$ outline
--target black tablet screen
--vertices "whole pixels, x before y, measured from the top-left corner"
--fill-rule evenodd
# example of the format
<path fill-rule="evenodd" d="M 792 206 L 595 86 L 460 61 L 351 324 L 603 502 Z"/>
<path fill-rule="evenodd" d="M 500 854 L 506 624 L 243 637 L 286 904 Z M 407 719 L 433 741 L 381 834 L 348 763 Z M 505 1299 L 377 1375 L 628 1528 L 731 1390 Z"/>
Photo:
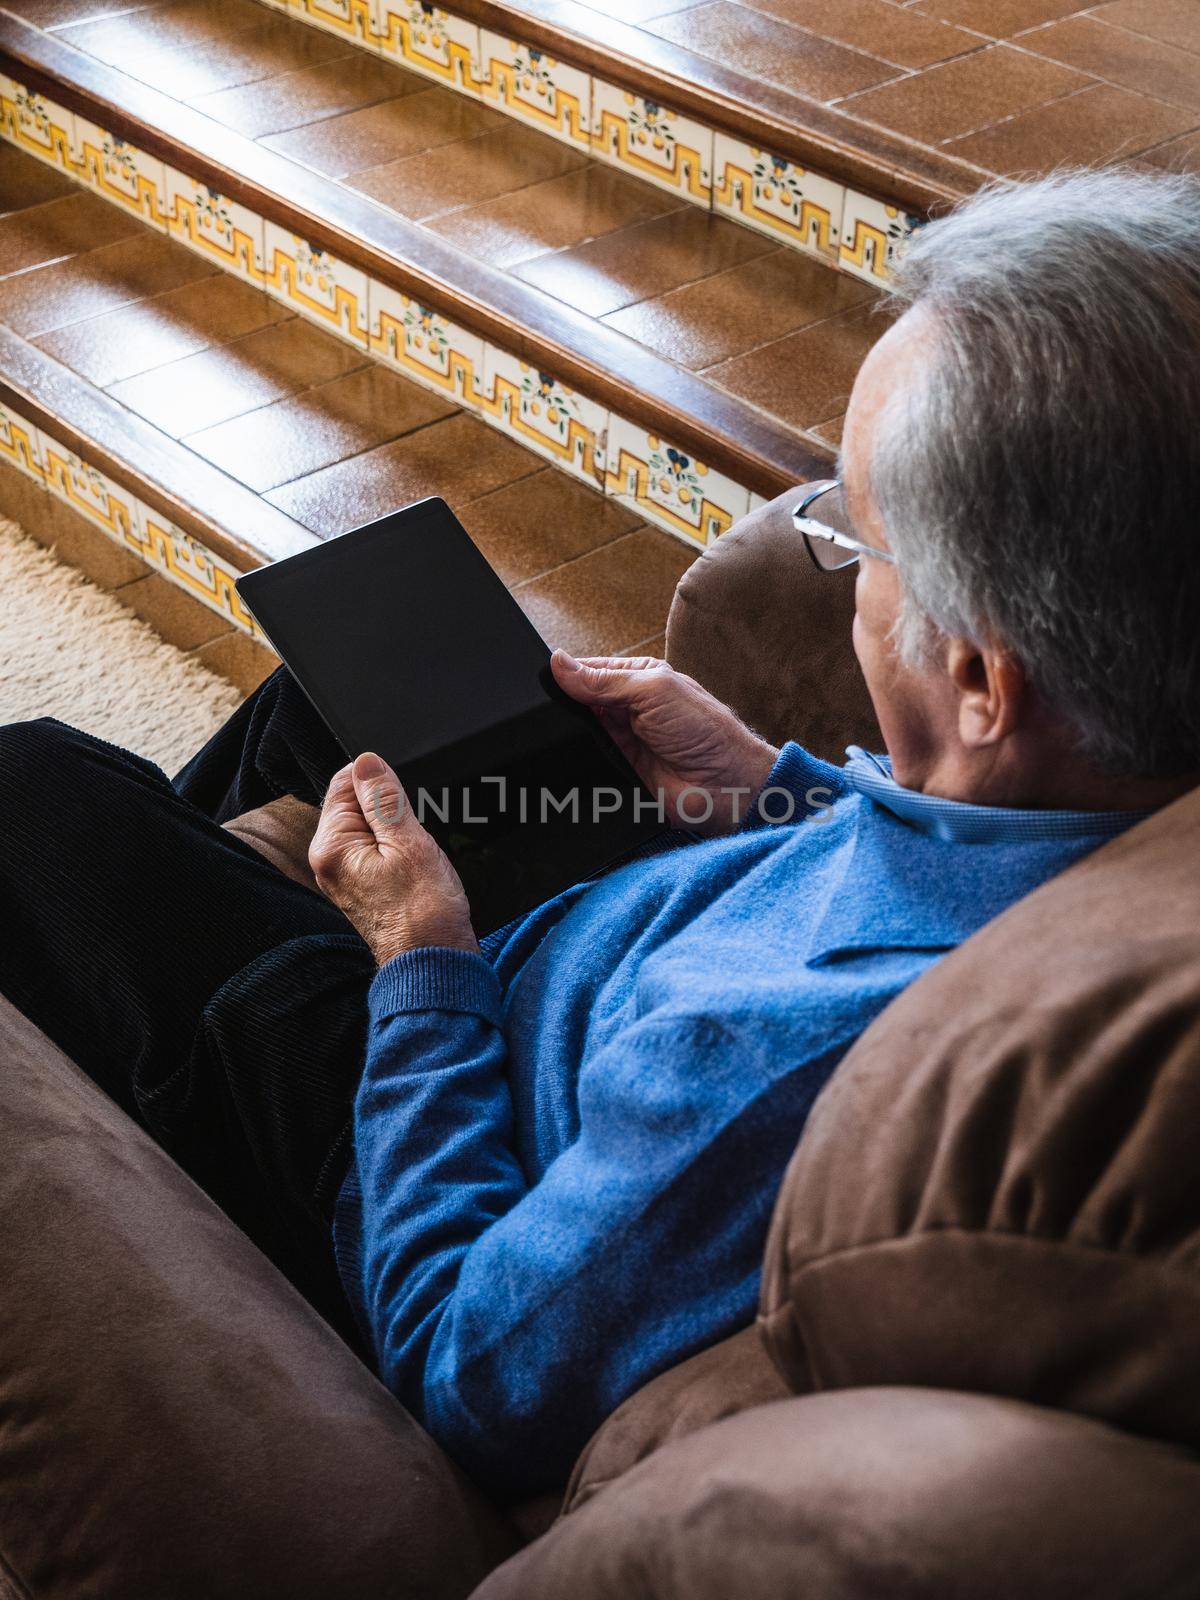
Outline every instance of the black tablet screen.
<path fill-rule="evenodd" d="M 395 514 L 241 578 L 237 586 L 274 646 L 349 755 L 375 749 L 396 768 L 420 817 L 454 861 L 470 899 L 476 930 L 483 934 L 600 869 L 662 831 L 663 822 L 633 773 L 590 712 L 563 695 L 549 674 L 549 650 L 443 500 L 426 499 Z"/>

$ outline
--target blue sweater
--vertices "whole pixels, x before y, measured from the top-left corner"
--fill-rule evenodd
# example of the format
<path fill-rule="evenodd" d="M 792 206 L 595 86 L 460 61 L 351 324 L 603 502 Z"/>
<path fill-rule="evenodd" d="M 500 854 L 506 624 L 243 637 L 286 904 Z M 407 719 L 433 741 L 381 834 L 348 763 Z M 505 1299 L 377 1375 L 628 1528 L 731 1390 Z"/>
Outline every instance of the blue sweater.
<path fill-rule="evenodd" d="M 1134 820 L 1130 815 L 996 811 L 917 796 L 893 783 L 887 764 L 857 752 L 838 769 L 787 745 L 769 781 L 796 796 L 796 820 L 666 851 L 564 893 L 485 943 L 483 955 L 430 947 L 401 955 L 379 971 L 371 989 L 368 1055 L 355 1109 L 355 1157 L 334 1228 L 341 1274 L 387 1384 L 474 1479 L 501 1499 L 517 1499 L 562 1483 L 591 1431 L 648 1378 L 753 1320 L 772 1202 L 814 1099 L 854 1040 L 897 993 L 994 915 Z"/>

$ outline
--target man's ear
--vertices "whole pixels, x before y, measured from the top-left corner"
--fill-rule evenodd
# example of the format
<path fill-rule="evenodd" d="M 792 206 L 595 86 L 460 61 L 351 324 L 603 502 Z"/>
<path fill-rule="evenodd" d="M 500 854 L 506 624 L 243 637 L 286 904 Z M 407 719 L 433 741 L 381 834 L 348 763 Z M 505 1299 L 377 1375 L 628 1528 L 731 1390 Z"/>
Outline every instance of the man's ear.
<path fill-rule="evenodd" d="M 1023 668 L 1011 655 L 991 645 L 980 647 L 966 640 L 956 639 L 949 643 L 946 659 L 946 670 L 957 696 L 959 736 L 964 747 L 974 749 L 997 745 L 1012 734 L 1020 721 L 1021 707 L 1029 688 Z"/>

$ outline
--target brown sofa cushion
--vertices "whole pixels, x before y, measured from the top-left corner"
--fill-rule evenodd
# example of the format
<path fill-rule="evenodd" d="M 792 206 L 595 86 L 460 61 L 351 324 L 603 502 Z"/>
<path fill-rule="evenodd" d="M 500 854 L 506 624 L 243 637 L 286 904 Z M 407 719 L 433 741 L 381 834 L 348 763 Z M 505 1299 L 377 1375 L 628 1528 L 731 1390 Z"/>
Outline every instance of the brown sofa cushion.
<path fill-rule="evenodd" d="M 738 1412 L 788 1397 L 791 1392 L 769 1357 L 756 1327 L 747 1328 L 662 1374 L 626 1400 L 601 1426 L 577 1461 L 562 1506 L 572 1512 L 610 1482 L 666 1444 Z"/>
<path fill-rule="evenodd" d="M 1016 905 L 926 975 L 885 1012 L 847 1057 L 814 1110 L 779 1197 L 766 1255 L 760 1326 L 784 1374 L 818 1389 L 867 1384 L 929 1385 L 990 1393 L 1075 1411 L 1148 1436 L 1200 1446 L 1197 1334 L 1200 1315 L 1200 791 L 1193 792 Z"/>
<path fill-rule="evenodd" d="M 825 573 L 816 570 L 790 520 L 800 492 L 796 488 L 740 520 L 688 567 L 677 588 L 668 620 L 666 651 L 671 664 L 696 678 L 774 744 L 792 738 L 823 759 L 840 762 L 849 742 L 881 749 L 877 721 L 851 644 L 855 582 L 853 572 Z"/>
<path fill-rule="evenodd" d="M 244 1600 L 249 1596 L 320 1600 L 463 1596 L 515 1542 L 426 1436 L 274 1269 L 188 1178 L 25 1019 L 0 1000 L 0 1286 L 0 1589 L 41 1599 Z"/>
<path fill-rule="evenodd" d="M 1200 1562 L 1200 1466 L 1173 1448 L 1130 1438 L 1101 1424 L 1008 1401 L 934 1391 L 862 1389 L 790 1400 L 745 1412 L 669 1445 L 595 1496 L 485 1581 L 474 1600 L 951 1600 L 1195 1600 Z"/>

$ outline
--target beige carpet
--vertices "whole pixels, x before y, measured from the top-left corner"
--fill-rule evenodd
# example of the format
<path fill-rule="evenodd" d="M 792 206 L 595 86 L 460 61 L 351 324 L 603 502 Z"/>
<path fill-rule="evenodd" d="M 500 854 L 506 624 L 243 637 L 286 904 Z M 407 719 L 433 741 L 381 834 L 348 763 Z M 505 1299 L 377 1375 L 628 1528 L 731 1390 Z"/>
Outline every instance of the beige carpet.
<path fill-rule="evenodd" d="M 50 715 L 139 753 L 173 774 L 238 705 L 242 696 L 235 688 L 162 638 L 115 599 L 27 536 L 15 523 L 0 518 L 0 724 Z"/>

